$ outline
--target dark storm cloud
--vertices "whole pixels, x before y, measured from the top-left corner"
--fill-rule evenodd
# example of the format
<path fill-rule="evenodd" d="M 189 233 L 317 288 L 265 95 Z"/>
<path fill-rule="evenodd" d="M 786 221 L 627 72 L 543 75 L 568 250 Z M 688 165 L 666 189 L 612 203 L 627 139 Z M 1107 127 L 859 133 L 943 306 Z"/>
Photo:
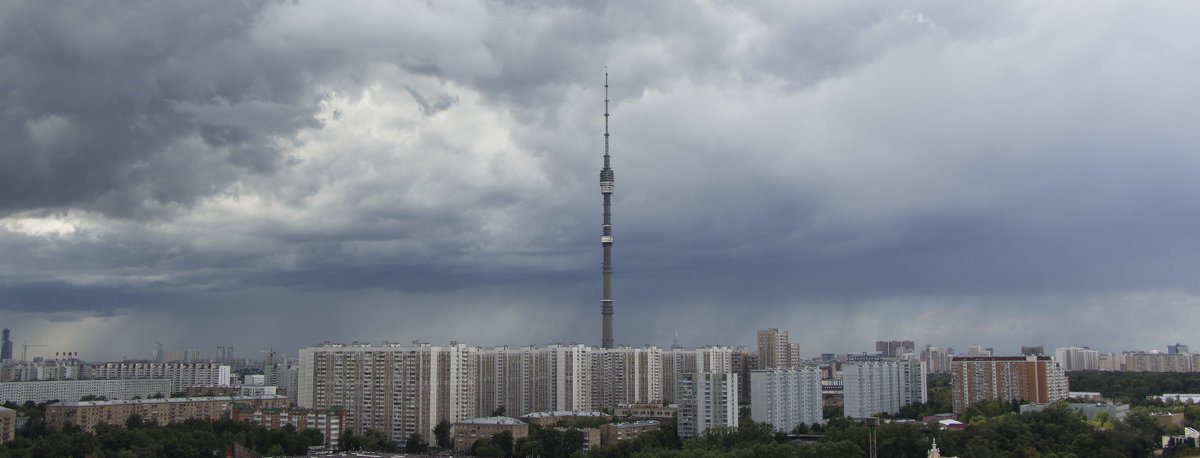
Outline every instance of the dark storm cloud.
<path fill-rule="evenodd" d="M 0 25 L 0 96 L 5 110 L 0 115 L 0 136 L 6 141 L 2 159 L 6 165 L 0 175 L 0 210 L 8 213 L 29 209 L 72 206 L 95 209 L 116 215 L 136 215 L 146 201 L 188 204 L 223 187 L 240 173 L 269 172 L 281 155 L 271 137 L 291 135 L 298 128 L 312 126 L 313 93 L 292 64 L 276 62 L 246 42 L 245 35 L 262 3 L 244 2 L 198 5 L 143 4 L 116 8 L 106 3 L 50 4 L 39 2 L 6 2 Z"/>
<path fill-rule="evenodd" d="M 382 318 L 361 338 L 463 340 L 502 344 L 507 333 L 544 341 L 591 341 L 598 294 L 600 200 L 596 180 L 603 143 L 604 66 L 610 71 L 618 341 L 665 344 L 676 329 L 689 344 L 747 343 L 755 328 L 780 325 L 818 345 L 853 351 L 857 332 L 923 339 L 1018 338 L 1054 331 L 1027 318 L 1038 311 L 1113 314 L 1154 302 L 1184 313 L 1194 302 L 1200 211 L 1189 199 L 1198 193 L 1195 120 L 1200 99 L 1192 88 L 1200 39 L 1183 11 L 1119 5 L 1015 3 L 621 3 L 540 4 L 364 1 L 347 5 L 299 1 L 180 5 L 5 3 L 0 11 L 0 161 L 0 297 L 7 313 L 100 314 L 116 330 L 125 314 L 152 313 L 155 325 L 221 308 L 310 327 L 341 307 Z M 452 321 L 473 311 L 494 312 L 503 326 Z M 966 335 L 971 312 L 984 310 L 996 326 Z M 360 333 L 339 320 L 323 332 Z M 543 317 L 539 326 L 521 322 L 522 315 Z M 1145 342 L 1147 333 L 1130 333 L 1126 342 Z"/>

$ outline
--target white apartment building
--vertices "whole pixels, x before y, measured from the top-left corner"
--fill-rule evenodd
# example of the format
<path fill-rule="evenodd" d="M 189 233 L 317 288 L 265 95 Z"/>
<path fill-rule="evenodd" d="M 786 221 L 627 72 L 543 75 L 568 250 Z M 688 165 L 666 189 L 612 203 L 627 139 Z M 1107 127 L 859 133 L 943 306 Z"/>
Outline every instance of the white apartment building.
<path fill-rule="evenodd" d="M 404 441 L 411 433 L 419 433 L 429 441 L 434 439 L 433 429 L 439 421 L 446 420 L 452 423 L 475 417 L 477 410 L 477 348 L 453 342 L 445 347 L 416 342 L 408 346 L 385 342 L 379 346 L 364 344 L 329 344 L 301 349 L 298 389 L 298 405 L 305 408 L 328 409 L 338 405 L 347 408 L 346 427 L 361 435 L 366 429 L 376 429 L 396 441 Z"/>
<path fill-rule="evenodd" d="M 122 379 L 168 379 L 172 381 L 172 393 L 184 392 L 188 387 L 199 386 L 229 386 L 231 374 L 230 366 L 213 363 L 191 363 L 175 362 L 163 363 L 141 362 L 113 362 L 90 366 L 90 377 L 83 378 L 111 380 Z"/>
<path fill-rule="evenodd" d="M 901 407 L 914 403 L 927 401 L 925 364 L 920 361 L 904 361 L 892 359 L 852 359 L 843 366 L 842 373 L 844 416 L 855 418 L 870 417 L 881 413 L 896 414 Z"/>
<path fill-rule="evenodd" d="M 1055 359 L 1060 365 L 1064 371 L 1072 371 L 1087 370 L 1092 371 L 1100 369 L 1100 355 L 1099 351 L 1080 347 L 1061 347 L 1055 349 Z"/>
<path fill-rule="evenodd" d="M 42 381 L 0 382 L 0 403 L 10 401 L 21 403 L 32 401 L 38 403 L 53 400 L 68 402 L 77 401 L 85 396 L 101 396 L 111 400 L 127 400 L 135 398 L 148 398 L 156 395 L 169 396 L 172 392 L 173 382 L 168 379 L 133 379 L 131 380 L 64 380 Z"/>
<path fill-rule="evenodd" d="M 599 410 L 606 409 L 613 410 L 620 405 L 662 402 L 663 397 L 662 382 L 662 350 L 654 346 L 635 348 L 622 346 L 614 349 L 594 349 L 592 361 L 593 379 L 592 407 Z"/>
<path fill-rule="evenodd" d="M 689 350 L 676 348 L 662 351 L 662 378 L 663 402 L 676 402 L 675 391 L 679 376 L 685 373 L 703 372 L 718 373 L 733 373 L 733 357 L 734 351 L 731 347 L 717 346 L 707 346 L 703 348 Z"/>
<path fill-rule="evenodd" d="M 821 375 L 819 368 L 808 367 L 789 369 L 781 368 L 751 371 L 750 375 L 751 417 L 754 421 L 772 424 L 777 431 L 790 432 L 799 424 L 809 425 L 822 422 L 823 407 Z"/>
<path fill-rule="evenodd" d="M 477 352 L 478 406 L 477 417 L 487 416 L 500 407 L 505 407 L 505 415 L 516 417 L 532 412 L 549 411 L 593 411 L 592 402 L 593 381 L 592 362 L 595 352 L 600 350 L 578 344 L 541 347 L 527 346 L 515 349 L 504 346 L 490 349 L 482 349 Z"/>
<path fill-rule="evenodd" d="M 736 427 L 738 419 L 737 391 L 738 378 L 735 374 L 687 373 L 680 376 L 676 391 L 678 399 L 678 434 L 682 440 L 690 440 L 699 436 L 709 429 L 719 427 Z"/>

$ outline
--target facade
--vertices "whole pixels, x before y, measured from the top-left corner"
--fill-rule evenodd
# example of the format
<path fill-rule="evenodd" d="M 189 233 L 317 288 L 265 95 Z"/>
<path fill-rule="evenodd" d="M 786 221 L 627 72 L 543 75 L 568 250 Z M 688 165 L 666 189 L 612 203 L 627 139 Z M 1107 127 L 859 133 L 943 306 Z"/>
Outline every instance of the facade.
<path fill-rule="evenodd" d="M 607 445 L 622 441 L 631 440 L 635 439 L 640 436 L 660 429 L 660 422 L 653 420 L 644 420 L 644 421 L 613 423 L 601 425 L 599 429 L 601 435 L 600 442 L 603 445 Z"/>
<path fill-rule="evenodd" d="M 895 414 L 899 412 L 900 408 L 911 404 L 927 402 L 926 377 L 924 363 L 920 361 L 906 361 L 879 358 L 875 359 L 852 359 L 843 366 L 842 377 L 844 413 L 847 417 L 858 418 L 875 416 L 880 413 Z"/>
<path fill-rule="evenodd" d="M 454 449 L 456 453 L 464 453 L 469 452 L 475 441 L 481 438 L 490 438 L 504 431 L 510 432 L 514 440 L 529 436 L 529 424 L 510 417 L 497 416 L 493 417 L 466 419 L 453 424 L 452 436 L 454 440 Z"/>
<path fill-rule="evenodd" d="M 634 404 L 618 406 L 614 411 L 613 417 L 627 419 L 653 419 L 662 422 L 669 422 L 673 423 L 678 411 L 677 405 L 664 406 L 660 404 Z"/>
<path fill-rule="evenodd" d="M 8 408 L 0 407 L 0 443 L 3 443 L 13 439 L 15 437 L 16 425 L 16 411 Z"/>
<path fill-rule="evenodd" d="M 1089 349 L 1085 347 L 1060 347 L 1055 350 L 1055 359 L 1062 367 L 1064 371 L 1078 371 L 1083 370 L 1092 371 L 1099 370 L 1100 366 L 1099 359 L 1099 351 Z"/>
<path fill-rule="evenodd" d="M 1049 403 L 1066 398 L 1069 391 L 1067 380 L 1063 370 L 1057 362 L 1046 356 L 1014 356 L 1010 357 L 955 357 L 952 361 L 952 387 L 954 412 L 961 414 L 971 405 L 983 400 L 1012 400 L 1017 399 L 1037 403 Z"/>
<path fill-rule="evenodd" d="M 736 427 L 738 418 L 737 389 L 737 377 L 731 374 L 691 373 L 680 376 L 676 392 L 678 399 L 678 434 L 682 440 L 692 440 L 711 428 L 720 427 Z"/>
<path fill-rule="evenodd" d="M 1200 354 L 1186 353 L 1158 353 L 1136 352 L 1124 352 L 1122 356 L 1124 361 L 1121 370 L 1135 372 L 1190 372 L 1197 371 L 1200 366 Z"/>
<path fill-rule="evenodd" d="M 800 424 L 809 425 L 821 422 L 823 409 L 822 384 L 820 372 L 817 368 L 797 368 L 791 369 L 777 368 L 766 370 L 756 370 L 751 373 L 751 417 L 754 421 L 773 424 L 776 431 L 790 432 Z"/>
<path fill-rule="evenodd" d="M 102 424 L 124 425 L 129 416 L 137 413 L 146 421 L 154 422 L 160 425 L 192 419 L 218 420 L 224 415 L 231 415 L 234 403 L 248 405 L 257 408 L 287 408 L 288 398 L 280 396 L 259 397 L 244 397 L 172 398 L 116 401 L 96 401 L 70 402 L 51 404 L 46 407 L 45 420 L 47 429 L 51 431 L 60 431 L 65 424 L 71 423 L 90 433 L 95 433 L 95 425 Z"/>
<path fill-rule="evenodd" d="M 663 393 L 662 400 L 669 403 L 675 402 L 675 385 L 680 374 L 696 372 L 727 373 L 733 372 L 733 357 L 734 351 L 731 347 L 715 346 L 709 346 L 699 349 L 689 350 L 678 348 L 663 351 L 661 365 L 663 378 L 661 384 Z"/>
<path fill-rule="evenodd" d="M 750 375 L 752 370 L 758 369 L 758 354 L 743 348 L 737 348 L 731 352 L 731 367 L 733 372 L 737 374 L 739 381 L 738 383 L 739 391 L 738 395 L 739 403 L 750 403 Z"/>
<path fill-rule="evenodd" d="M 766 330 L 761 330 L 757 332 L 758 355 L 758 369 L 771 369 L 779 367 L 791 367 L 793 363 L 791 354 L 792 348 L 788 340 L 788 332 L 775 328 Z"/>
<path fill-rule="evenodd" d="M 926 364 L 927 373 L 950 373 L 950 362 L 952 355 L 947 349 L 942 349 L 938 347 L 930 345 L 926 345 L 921 353 L 920 360 Z"/>
<path fill-rule="evenodd" d="M 622 346 L 614 349 L 600 349 L 593 354 L 592 363 L 593 376 L 592 407 L 598 410 L 611 410 L 623 404 L 652 403 L 661 403 L 663 399 L 662 380 L 662 350 L 653 346 L 634 348 Z"/>
<path fill-rule="evenodd" d="M 264 367 L 265 384 L 271 386 L 277 386 L 290 399 L 292 404 L 296 404 L 298 399 L 297 395 L 298 385 L 298 365 L 290 362 L 269 364 Z"/>
<path fill-rule="evenodd" d="M 141 362 L 113 362 L 90 366 L 90 375 L 84 378 L 102 380 L 163 379 L 172 380 L 171 393 L 185 392 L 188 387 L 197 386 L 230 386 L 231 371 L 230 366 L 212 363 L 167 362 L 163 363 Z"/>
<path fill-rule="evenodd" d="M 31 401 L 38 403 L 52 400 L 75 401 L 87 396 L 101 396 L 113 400 L 126 400 L 136 398 L 148 398 L 152 396 L 169 396 L 172 392 L 172 382 L 168 379 L 137 379 L 133 380 L 60 380 L 44 381 L 0 382 L 0 402 L 9 401 L 20 403 Z"/>
<path fill-rule="evenodd" d="M 233 403 L 231 411 L 231 420 L 236 421 L 246 421 L 273 430 L 279 429 L 286 425 L 291 425 L 299 431 L 310 429 L 315 429 L 322 432 L 326 447 L 337 446 L 341 436 L 346 413 L 346 409 L 336 406 L 330 409 L 274 408 L 263 408 L 245 404 Z"/>
<path fill-rule="evenodd" d="M 1189 348 L 1187 345 L 1176 343 L 1176 344 L 1167 346 L 1168 352 L 1170 354 L 1189 353 Z"/>
<path fill-rule="evenodd" d="M 482 349 L 477 352 L 478 409 L 474 416 L 488 415 L 503 406 L 505 415 L 518 417 L 532 412 L 553 411 L 585 411 L 598 410 L 593 404 L 594 371 L 592 361 L 596 352 L 601 350 L 579 344 L 539 347 L 527 346 L 519 348 L 499 347 L 491 349 Z"/>
<path fill-rule="evenodd" d="M 367 429 L 379 430 L 394 441 L 401 442 L 414 432 L 429 440 L 434 437 L 433 429 L 442 419 L 452 423 L 476 417 L 478 380 L 476 348 L 452 342 L 449 346 L 437 346 L 416 342 L 409 346 L 385 342 L 379 346 L 364 344 L 331 344 L 300 349 L 298 406 L 312 409 L 330 409 L 340 405 L 347 410 L 344 428 L 360 434 Z"/>
<path fill-rule="evenodd" d="M 1042 356 L 1045 354 L 1043 346 L 1024 346 L 1024 344 L 1021 348 L 1021 356 Z"/>

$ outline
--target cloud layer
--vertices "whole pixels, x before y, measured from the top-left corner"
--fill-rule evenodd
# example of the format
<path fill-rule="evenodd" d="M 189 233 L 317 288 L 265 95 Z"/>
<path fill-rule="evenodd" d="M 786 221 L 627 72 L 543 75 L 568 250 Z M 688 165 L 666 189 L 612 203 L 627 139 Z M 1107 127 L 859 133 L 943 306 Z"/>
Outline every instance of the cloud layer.
<path fill-rule="evenodd" d="M 604 73 L 609 72 L 614 194 L 617 341 L 665 345 L 677 329 L 685 345 L 752 344 L 754 329 L 784 327 L 811 353 L 870 350 L 874 340 L 906 338 L 942 346 L 978 343 L 1012 354 L 1020 344 L 1089 345 L 1112 351 L 1186 341 L 1195 303 L 1200 217 L 1195 128 L 1200 36 L 1188 22 L 1193 6 L 1075 3 L 755 2 L 557 4 L 464 2 L 242 2 L 135 6 L 8 1 L 0 10 L 0 254 L 0 323 L 19 331 L 14 338 L 96 350 L 96 359 L 140 355 L 155 340 L 180 349 L 228 345 L 293 348 L 325 340 L 457 340 L 489 345 L 599 340 L 600 199 L 596 179 L 603 147 Z"/>

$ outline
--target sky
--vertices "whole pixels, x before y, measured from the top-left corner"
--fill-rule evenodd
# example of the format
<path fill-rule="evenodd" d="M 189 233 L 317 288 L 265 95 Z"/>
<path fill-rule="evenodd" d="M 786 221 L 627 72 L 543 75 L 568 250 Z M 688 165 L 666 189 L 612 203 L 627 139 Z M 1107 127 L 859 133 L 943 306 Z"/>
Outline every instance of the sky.
<path fill-rule="evenodd" d="M 561 2 L 273 1 L 149 2 L 0 0 L 0 321 L 33 356 L 74 350 L 85 359 L 149 358 L 154 342 L 212 357 L 218 344 L 250 358 L 270 349 L 294 357 L 298 348 L 325 342 L 463 342 L 481 346 L 600 342 L 601 194 L 606 71 L 613 170 L 615 340 L 624 345 L 738 345 L 753 346 L 758 329 L 781 328 L 808 354 L 873 351 L 875 340 L 909 340 L 963 351 L 972 343 L 1016 355 L 1021 345 L 1086 346 L 1112 352 L 1191 344 L 1200 314 L 1199 130 L 1200 4 L 1181 2 L 666 1 Z"/>

